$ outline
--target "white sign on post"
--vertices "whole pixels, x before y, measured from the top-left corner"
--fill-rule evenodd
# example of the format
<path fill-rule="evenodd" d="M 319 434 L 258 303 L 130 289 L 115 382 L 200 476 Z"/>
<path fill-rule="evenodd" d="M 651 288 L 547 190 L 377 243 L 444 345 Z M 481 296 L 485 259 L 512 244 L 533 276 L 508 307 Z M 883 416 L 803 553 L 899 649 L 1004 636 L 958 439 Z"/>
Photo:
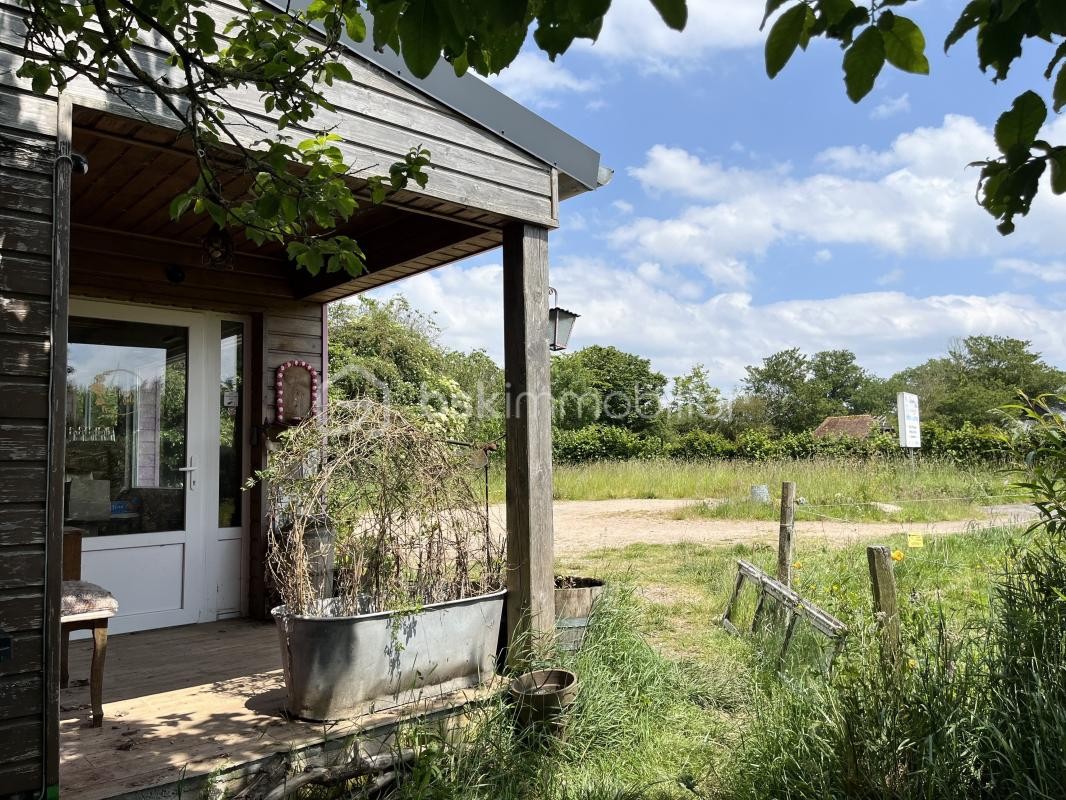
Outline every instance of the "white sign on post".
<path fill-rule="evenodd" d="M 919 399 L 917 395 L 900 391 L 897 395 L 897 416 L 900 446 L 904 448 L 920 449 L 921 445 L 921 436 L 919 414 Z"/>

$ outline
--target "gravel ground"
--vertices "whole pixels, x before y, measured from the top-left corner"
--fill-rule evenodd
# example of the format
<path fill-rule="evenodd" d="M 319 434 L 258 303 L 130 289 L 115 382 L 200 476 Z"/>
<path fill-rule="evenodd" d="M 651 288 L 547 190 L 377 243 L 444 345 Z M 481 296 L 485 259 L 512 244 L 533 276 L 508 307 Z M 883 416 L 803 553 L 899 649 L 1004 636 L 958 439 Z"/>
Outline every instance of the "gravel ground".
<path fill-rule="evenodd" d="M 554 506 L 555 551 L 557 556 L 577 556 L 602 548 L 620 548 L 634 543 L 667 544 L 682 542 L 717 544 L 776 542 L 778 523 L 769 521 L 701 519 L 671 519 L 671 512 L 696 501 L 692 500 L 641 500 L 557 501 Z M 1023 523 L 1034 518 L 1034 510 L 1025 504 L 989 507 L 987 516 L 979 519 L 930 523 L 876 523 L 820 521 L 816 522 L 801 521 L 796 523 L 796 538 L 802 540 L 818 539 L 842 543 L 894 533 L 909 532 L 933 535 L 963 532 L 987 526 Z M 504 510 L 502 505 L 492 507 L 493 519 L 502 526 Z"/>

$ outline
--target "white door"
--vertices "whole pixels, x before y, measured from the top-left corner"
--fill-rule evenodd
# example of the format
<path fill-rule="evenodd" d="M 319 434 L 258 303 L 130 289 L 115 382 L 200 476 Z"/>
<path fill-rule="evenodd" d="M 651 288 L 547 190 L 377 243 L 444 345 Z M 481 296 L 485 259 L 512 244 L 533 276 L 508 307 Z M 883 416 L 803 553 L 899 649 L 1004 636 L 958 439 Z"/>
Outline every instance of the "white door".
<path fill-rule="evenodd" d="M 243 344 L 243 320 L 229 321 L 215 314 L 73 299 L 70 314 L 67 399 L 66 524 L 83 529 L 82 578 L 108 588 L 119 601 L 119 614 L 110 626 L 115 633 L 214 620 L 222 613 L 240 613 L 244 542 L 239 484 L 246 463 L 241 374 L 231 368 L 229 396 L 223 393 L 220 381 L 226 356 L 226 336 Z"/>

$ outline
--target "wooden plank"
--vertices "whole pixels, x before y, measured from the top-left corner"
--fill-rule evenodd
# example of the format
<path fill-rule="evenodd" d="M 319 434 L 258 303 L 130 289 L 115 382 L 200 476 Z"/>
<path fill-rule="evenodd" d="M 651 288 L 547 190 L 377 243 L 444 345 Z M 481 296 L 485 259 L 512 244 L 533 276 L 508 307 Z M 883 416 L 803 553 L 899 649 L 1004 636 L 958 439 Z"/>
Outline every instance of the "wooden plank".
<path fill-rule="evenodd" d="M 39 791 L 41 786 L 41 770 L 39 760 L 34 759 L 20 762 L 0 764 L 0 785 L 7 791 L 17 794 L 21 792 L 29 793 Z"/>
<path fill-rule="evenodd" d="M 49 354 L 50 346 L 46 339 L 38 338 L 24 338 L 0 335 L 0 375 L 16 377 L 48 377 L 50 362 Z"/>
<path fill-rule="evenodd" d="M 50 214 L 52 203 L 52 184 L 50 176 L 43 176 L 20 170 L 0 167 L 0 207 L 13 210 L 38 214 Z"/>
<path fill-rule="evenodd" d="M 543 228 L 515 223 L 504 229 L 503 276 L 504 312 L 504 370 L 507 387 L 506 408 L 507 630 L 510 645 L 525 640 L 528 632 L 535 636 L 550 635 L 554 628 L 554 563 L 552 509 L 551 401 L 549 352 L 547 347 L 548 231 Z M 521 664 L 529 653 L 516 649 L 508 654 L 513 664 Z"/>
<path fill-rule="evenodd" d="M 43 684 L 41 673 L 17 674 L 0 679 L 0 722 L 19 717 L 34 715 L 40 715 L 42 708 Z"/>
<path fill-rule="evenodd" d="M 24 761 L 39 757 L 42 733 L 41 718 L 23 717 L 19 719 L 11 719 L 0 723 L 0 764 Z"/>
<path fill-rule="evenodd" d="M 50 329 L 49 324 L 51 310 L 49 300 L 28 299 L 6 296 L 0 304 L 0 334 L 48 335 Z"/>
<path fill-rule="evenodd" d="M 28 673 L 41 674 L 42 656 L 42 639 L 40 631 L 12 635 L 12 650 L 13 658 L 8 661 L 0 662 L 0 678 L 5 679 L 9 676 Z"/>
<path fill-rule="evenodd" d="M 16 254 L 12 252 L 3 252 L 0 262 L 0 293 L 12 293 L 50 297 L 51 289 L 51 274 L 50 255 L 48 258 L 26 254 Z M 3 241 L 0 241 L 0 250 L 2 250 Z"/>
<path fill-rule="evenodd" d="M 0 548 L 0 559 L 3 563 L 4 567 L 0 574 L 0 589 L 17 589 L 23 587 L 43 586 L 45 576 L 44 547 L 33 547 L 16 549 L 8 548 Z"/>
<path fill-rule="evenodd" d="M 275 335 L 318 336 L 321 331 L 321 319 L 317 316 L 295 316 L 291 314 L 278 312 L 270 314 L 266 321 L 268 335 Z M 308 308 L 317 311 L 320 307 L 320 303 L 308 304 Z"/>
<path fill-rule="evenodd" d="M 12 90 L 11 88 L 0 85 L 0 119 L 8 127 L 50 136 L 54 136 L 56 132 L 56 102 L 54 98 L 45 98 Z"/>
<path fill-rule="evenodd" d="M 28 379 L 19 381 L 13 380 L 4 380 L 2 388 L 3 399 L 0 403 L 0 416 L 8 419 L 47 420 L 48 408 L 48 385 L 42 381 L 36 383 Z"/>
<path fill-rule="evenodd" d="M 290 353 L 305 359 L 310 356 L 318 356 L 320 359 L 324 349 L 320 330 L 315 336 L 295 335 L 282 335 L 270 334 L 267 338 L 267 348 L 273 353 Z"/>
<path fill-rule="evenodd" d="M 44 465 L 39 463 L 0 462 L 0 503 L 22 503 L 44 502 L 46 497 L 46 478 Z"/>
<path fill-rule="evenodd" d="M 0 546 L 23 546 L 40 544 L 44 542 L 45 526 L 45 516 L 44 507 L 39 503 L 34 504 L 22 504 L 0 505 Z"/>
<path fill-rule="evenodd" d="M 29 423 L 0 423 L 0 459 L 11 462 L 24 461 L 38 462 L 46 460 L 48 451 L 48 430 L 46 425 Z"/>
<path fill-rule="evenodd" d="M 39 631 L 43 623 L 44 607 L 43 591 L 35 592 L 31 589 L 21 590 L 0 590 L 0 628 L 10 634 L 20 632 L 34 633 Z"/>
<path fill-rule="evenodd" d="M 49 219 L 36 217 L 0 207 L 0 251 L 14 253 L 25 253 L 51 256 L 51 224 Z"/>

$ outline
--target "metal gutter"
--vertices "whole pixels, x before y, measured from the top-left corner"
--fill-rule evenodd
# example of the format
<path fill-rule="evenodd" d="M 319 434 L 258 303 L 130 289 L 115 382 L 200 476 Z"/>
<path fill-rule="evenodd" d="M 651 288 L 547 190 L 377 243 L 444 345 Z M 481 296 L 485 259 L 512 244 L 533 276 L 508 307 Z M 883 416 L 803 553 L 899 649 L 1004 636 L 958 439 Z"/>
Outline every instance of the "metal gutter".
<path fill-rule="evenodd" d="M 599 153 L 499 91 L 472 73 L 457 78 L 450 64 L 441 60 L 426 79 L 418 79 L 409 72 L 398 55 L 389 50 L 378 52 L 373 49 L 372 19 L 367 17 L 368 34 L 363 42 L 355 42 L 344 34 L 342 42 L 351 53 L 367 61 L 545 163 L 556 167 L 589 192 L 610 180 L 611 171 L 601 167 Z M 278 0 L 261 0 L 280 12 L 305 11 L 310 0 L 293 0 L 288 5 Z"/>

